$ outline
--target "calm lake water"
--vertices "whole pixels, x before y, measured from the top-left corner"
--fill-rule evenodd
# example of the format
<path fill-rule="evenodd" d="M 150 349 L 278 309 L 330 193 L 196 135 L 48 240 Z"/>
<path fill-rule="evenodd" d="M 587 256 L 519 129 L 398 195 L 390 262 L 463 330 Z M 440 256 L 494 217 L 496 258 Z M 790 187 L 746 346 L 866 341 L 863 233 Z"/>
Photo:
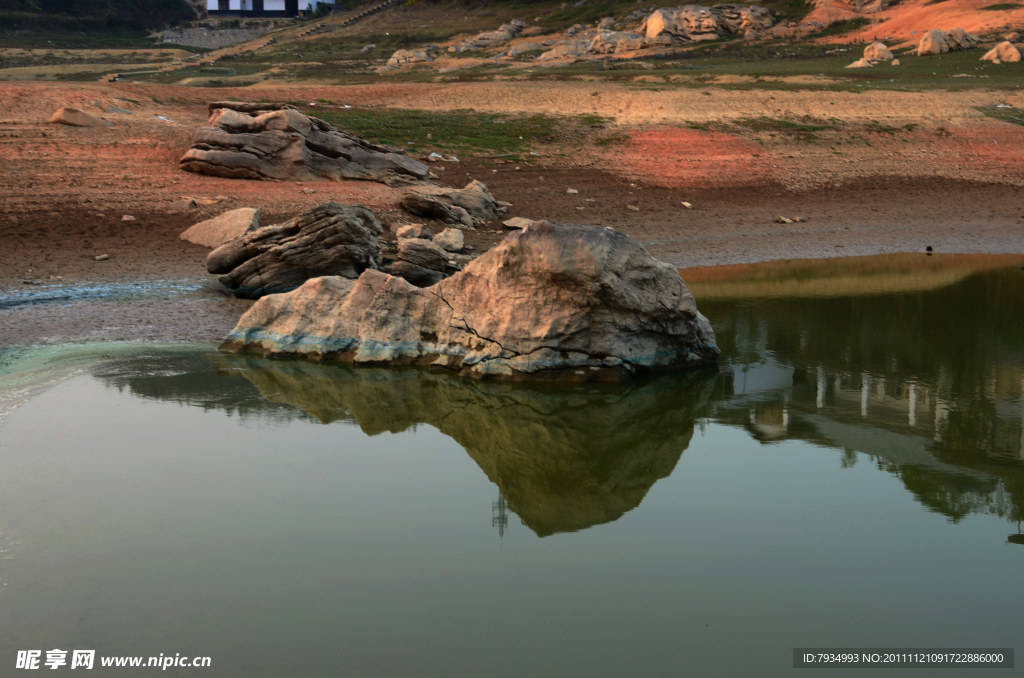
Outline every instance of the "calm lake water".
<path fill-rule="evenodd" d="M 1021 258 L 903 256 L 683 271 L 724 353 L 719 369 L 658 377 L 616 387 L 528 387 L 472 382 L 416 370 L 357 369 L 221 354 L 212 347 L 105 346 L 5 352 L 0 403 L 0 675 L 14 675 L 17 650 L 97 650 L 95 676 L 151 675 L 154 669 L 101 668 L 100 656 L 210 656 L 211 668 L 168 668 L 178 676 L 467 676 L 791 676 L 793 647 L 1013 647 L 1020 644 L 1024 588 L 1024 273 Z M 943 675 L 993 675 L 980 671 L 944 671 Z"/>

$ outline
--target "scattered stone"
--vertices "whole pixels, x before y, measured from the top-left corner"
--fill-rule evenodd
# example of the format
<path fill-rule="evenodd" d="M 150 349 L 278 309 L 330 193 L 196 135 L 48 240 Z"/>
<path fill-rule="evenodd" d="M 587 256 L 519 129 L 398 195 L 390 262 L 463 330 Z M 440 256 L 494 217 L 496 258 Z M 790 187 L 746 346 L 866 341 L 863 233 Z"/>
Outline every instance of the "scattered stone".
<path fill-rule="evenodd" d="M 873 67 L 874 63 L 866 58 L 862 58 L 846 66 L 845 68 L 864 68 Z"/>
<path fill-rule="evenodd" d="M 692 209 L 693 206 L 692 203 L 691 203 L 684 201 L 681 204 L 687 209 Z"/>
<path fill-rule="evenodd" d="M 891 66 L 897 66 L 901 65 L 901 63 L 899 59 L 893 59 L 892 63 L 891 61 Z"/>
<path fill-rule="evenodd" d="M 998 44 L 979 59 L 983 61 L 989 61 L 998 64 L 1004 62 L 1017 62 L 1021 61 L 1021 53 L 1010 41 L 1005 41 Z"/>
<path fill-rule="evenodd" d="M 640 211 L 640 208 L 637 206 L 631 205 L 627 205 L 627 209 L 634 211 Z"/>
<path fill-rule="evenodd" d="M 307 195 L 311 195 L 315 193 L 315 190 L 307 187 L 303 189 L 303 193 Z"/>
<path fill-rule="evenodd" d="M 785 224 L 790 224 L 795 222 L 793 220 L 783 216 L 780 216 L 776 219 L 776 223 Z"/>
<path fill-rule="evenodd" d="M 401 200 L 402 207 L 416 215 L 435 218 L 450 224 L 462 224 L 470 228 L 497 219 L 499 206 L 485 185 L 474 179 L 461 190 L 435 186 L 415 186 L 407 190 Z"/>
<path fill-rule="evenodd" d="M 241 298 L 256 299 L 265 295 L 291 291 L 311 278 L 326 275 L 356 278 L 365 270 L 379 268 L 380 236 L 384 230 L 372 211 L 362 205 L 344 206 L 329 202 L 306 211 L 286 222 L 253 230 L 222 245 L 209 254 L 206 261 L 208 272 L 220 275 L 220 282 L 235 291 L 235 295 Z"/>
<path fill-rule="evenodd" d="M 81 127 L 105 127 L 112 126 L 112 123 L 75 108 L 71 107 L 63 107 L 56 111 L 49 120 L 50 123 Z"/>
<path fill-rule="evenodd" d="M 578 194 L 578 190 L 570 188 L 566 190 L 567 194 Z"/>
<path fill-rule="evenodd" d="M 443 231 L 433 239 L 435 243 L 448 252 L 458 252 L 464 248 L 464 235 L 459 229 L 449 228 Z"/>
<path fill-rule="evenodd" d="M 331 276 L 311 280 L 292 293 L 263 297 L 242 318 L 221 347 L 226 349 L 259 351 L 269 355 L 299 355 L 359 363 L 421 364 L 457 370 L 465 376 L 511 379 L 624 379 L 643 372 L 694 367 L 715 362 L 720 355 L 710 323 L 702 316 L 675 267 L 653 259 L 642 245 L 611 229 L 538 223 L 513 234 L 448 279 L 422 290 L 397 277 L 369 269 L 354 282 Z"/>
<path fill-rule="evenodd" d="M 109 255 L 105 254 L 94 256 L 94 260 L 98 262 L 101 261 L 105 261 L 110 259 Z"/>
<path fill-rule="evenodd" d="M 122 222 L 125 222 L 136 221 L 136 217 L 132 215 L 123 215 L 121 219 Z"/>
<path fill-rule="evenodd" d="M 503 222 L 504 226 L 510 229 L 523 229 L 536 221 L 537 220 L 520 217 L 513 217 Z"/>
<path fill-rule="evenodd" d="M 287 104 L 259 104 L 244 102 L 216 102 L 210 104 L 209 126 L 200 128 L 195 135 L 193 146 L 179 161 L 179 167 L 186 171 L 221 177 L 266 180 L 331 180 L 356 179 L 377 181 L 390 185 L 408 184 L 427 179 L 430 171 L 425 165 L 400 153 L 367 142 L 349 133 L 341 131 L 321 120 L 305 115 Z"/>
<path fill-rule="evenodd" d="M 259 210 L 252 208 L 241 208 L 225 212 L 214 218 L 197 223 L 179 235 L 181 239 L 199 245 L 212 248 L 217 248 L 232 240 L 259 228 Z"/>
<path fill-rule="evenodd" d="M 170 212 L 186 212 L 196 208 L 198 203 L 193 199 L 183 199 L 173 202 L 168 208 Z"/>
<path fill-rule="evenodd" d="M 367 52 L 371 50 L 376 48 L 376 44 L 367 44 L 361 48 L 362 53 L 363 52 Z"/>

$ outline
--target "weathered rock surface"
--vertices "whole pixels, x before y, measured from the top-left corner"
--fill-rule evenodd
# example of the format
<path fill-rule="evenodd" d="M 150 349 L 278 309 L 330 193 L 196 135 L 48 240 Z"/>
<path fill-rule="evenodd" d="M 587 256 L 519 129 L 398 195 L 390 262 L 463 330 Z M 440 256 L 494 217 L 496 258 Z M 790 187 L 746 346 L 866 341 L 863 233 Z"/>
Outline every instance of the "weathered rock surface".
<path fill-rule="evenodd" d="M 402 207 L 416 215 L 438 219 L 450 224 L 461 224 L 471 227 L 485 223 L 497 218 L 500 206 L 483 183 L 473 180 L 462 189 L 456 189 L 434 186 L 414 186 L 407 190 L 401 200 Z"/>
<path fill-rule="evenodd" d="M 653 38 L 666 33 L 675 39 L 687 41 L 707 40 L 727 35 L 741 35 L 770 28 L 773 22 L 770 11 L 764 7 L 733 4 L 717 4 L 709 8 L 699 5 L 687 5 L 679 7 L 658 9 L 645 19 L 639 29 L 648 38 Z"/>
<path fill-rule="evenodd" d="M 864 59 L 872 61 L 888 61 L 893 59 L 894 55 L 884 43 L 880 42 L 875 42 L 865 47 L 864 54 Z"/>
<path fill-rule="evenodd" d="M 342 206 L 335 203 L 327 203 L 311 209 L 284 223 L 259 228 L 229 242 L 211 252 L 206 259 L 209 273 L 220 274 L 219 281 L 236 292 L 235 296 L 251 299 L 294 290 L 311 278 L 322 276 L 339 276 L 355 279 L 366 270 L 379 268 L 380 239 L 383 229 L 372 211 L 360 205 Z"/>
<path fill-rule="evenodd" d="M 1021 53 L 1010 41 L 1005 41 L 998 44 L 983 56 L 980 60 L 996 63 L 1009 62 L 1017 62 L 1021 61 Z"/>
<path fill-rule="evenodd" d="M 973 48 L 979 43 L 979 38 L 966 32 L 961 28 L 955 28 L 950 31 L 946 32 L 937 29 L 929 31 L 922 37 L 917 50 L 919 56 L 944 54 L 950 51 Z"/>
<path fill-rule="evenodd" d="M 869 68 L 874 66 L 874 62 L 866 58 L 862 58 L 846 66 L 845 68 Z"/>
<path fill-rule="evenodd" d="M 254 356 L 221 354 L 217 360 L 217 375 L 244 377 L 264 397 L 255 399 L 233 379 L 221 379 L 220 389 L 236 388 L 233 401 L 255 402 L 280 416 L 297 417 L 300 410 L 324 423 L 350 422 L 369 436 L 402 432 L 428 423 L 461 446 L 499 490 L 522 522 L 540 537 L 579 530 L 614 521 L 641 504 L 649 489 L 660 479 L 669 476 L 692 439 L 697 415 L 713 394 L 715 370 L 703 370 L 639 381 L 611 388 L 606 385 L 582 386 L 567 389 L 464 380 L 424 370 L 392 370 L 377 368 L 332 368 L 296 360 L 267 360 Z"/>
<path fill-rule="evenodd" d="M 517 232 L 451 277 L 425 289 L 418 289 L 400 278 L 368 269 L 355 282 L 334 276 L 312 279 L 292 293 L 264 297 L 243 316 L 223 347 L 363 363 L 424 364 L 459 370 L 463 375 L 512 379 L 552 377 L 586 380 L 595 376 L 620 379 L 642 371 L 689 367 L 714 362 L 719 353 L 713 332 L 675 268 L 652 258 L 640 244 L 611 229 L 537 222 Z"/>
<path fill-rule="evenodd" d="M 252 208 L 241 208 L 225 212 L 219 216 L 195 224 L 180 235 L 181 239 L 203 246 L 213 248 L 219 247 L 227 242 L 259 228 L 259 210 Z"/>
<path fill-rule="evenodd" d="M 394 232 L 399 241 L 410 238 L 416 238 L 428 240 L 433 240 L 433 232 L 429 228 L 422 224 L 406 224 L 398 227 Z"/>
<path fill-rule="evenodd" d="M 179 167 L 186 171 L 229 178 L 295 180 L 330 180 L 357 179 L 378 181 L 391 185 L 425 180 L 430 176 L 427 166 L 406 156 L 368 143 L 351 134 L 339 130 L 319 119 L 307 116 L 290 106 L 279 104 L 258 104 L 243 102 L 217 102 L 210 104 L 209 126 L 200 128 L 195 135 L 193 146 L 179 161 Z"/>
<path fill-rule="evenodd" d="M 500 26 L 498 30 L 482 32 L 475 36 L 467 39 L 458 45 L 453 45 L 448 48 L 448 52 L 456 54 L 483 49 L 511 40 L 519 34 L 527 25 L 524 21 L 516 19 Z"/>
<path fill-rule="evenodd" d="M 504 221 L 503 222 L 504 226 L 511 229 L 521 229 L 535 222 L 537 220 L 521 217 L 513 217 Z"/>
<path fill-rule="evenodd" d="M 112 123 L 75 108 L 71 107 L 63 107 L 55 112 L 53 116 L 49 119 L 50 123 L 81 127 L 105 127 L 112 126 Z"/>
<path fill-rule="evenodd" d="M 432 239 L 435 243 L 447 252 L 457 252 L 463 249 L 465 245 L 464 235 L 460 230 L 453 228 L 447 228 Z"/>

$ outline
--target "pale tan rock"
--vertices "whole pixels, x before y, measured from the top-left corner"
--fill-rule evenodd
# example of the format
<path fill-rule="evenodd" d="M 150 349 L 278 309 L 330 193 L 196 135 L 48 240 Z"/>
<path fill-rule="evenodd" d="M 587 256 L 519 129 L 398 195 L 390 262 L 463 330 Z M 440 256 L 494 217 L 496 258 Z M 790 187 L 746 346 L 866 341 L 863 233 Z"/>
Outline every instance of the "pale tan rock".
<path fill-rule="evenodd" d="M 695 41 L 711 39 L 726 35 L 745 34 L 770 28 L 773 23 L 770 11 L 764 7 L 728 4 L 719 4 L 709 8 L 697 5 L 658 9 L 645 19 L 638 30 L 649 39 L 653 39 L 666 33 L 676 39 Z"/>
<path fill-rule="evenodd" d="M 415 186 L 408 189 L 401 199 L 401 206 L 412 213 L 420 216 L 436 218 L 451 224 L 461 223 L 470 227 L 483 224 L 497 218 L 499 206 L 484 184 L 476 180 L 472 180 L 462 190 L 437 186 Z"/>
<path fill-rule="evenodd" d="M 177 201 L 172 202 L 168 209 L 171 212 L 186 212 L 196 208 L 198 203 L 193 199 L 186 199 L 184 198 Z"/>
<path fill-rule="evenodd" d="M 53 116 L 49 119 L 50 123 L 81 127 L 104 127 L 113 125 L 109 122 L 73 107 L 63 107 L 55 112 Z"/>
<path fill-rule="evenodd" d="M 884 43 L 880 42 L 875 42 L 865 47 L 863 58 L 872 61 L 889 61 L 893 59 L 894 55 Z"/>
<path fill-rule="evenodd" d="M 969 49 L 977 46 L 981 40 L 978 37 L 965 31 L 958 27 L 946 32 L 946 41 L 951 51 L 965 49 Z"/>
<path fill-rule="evenodd" d="M 434 236 L 432 230 L 422 224 L 407 224 L 395 229 L 396 236 L 400 241 L 406 239 L 419 239 L 432 240 Z"/>
<path fill-rule="evenodd" d="M 537 220 L 521 217 L 514 217 L 502 222 L 507 228 L 514 229 L 521 229 L 535 222 Z"/>
<path fill-rule="evenodd" d="M 863 58 L 852 63 L 845 67 L 846 69 L 855 68 L 869 68 L 874 66 L 874 63 L 869 60 L 865 58 Z"/>
<path fill-rule="evenodd" d="M 980 60 L 996 63 L 1007 62 L 1017 62 L 1021 61 L 1021 53 L 1010 41 L 1005 41 L 998 44 L 983 56 Z"/>
<path fill-rule="evenodd" d="M 893 66 L 897 66 L 901 65 L 901 63 L 899 59 L 893 59 L 893 60 L 890 65 Z"/>
<path fill-rule="evenodd" d="M 457 252 L 463 249 L 465 245 L 463 232 L 458 229 L 452 228 L 448 228 L 437 235 L 433 240 L 435 243 L 448 252 Z"/>
<path fill-rule="evenodd" d="M 259 210 L 252 208 L 241 208 L 225 212 L 218 216 L 195 224 L 180 235 L 180 239 L 210 248 L 217 248 L 229 241 L 259 228 Z"/>
<path fill-rule="evenodd" d="M 422 290 L 400 278 L 367 269 L 355 283 L 335 277 L 316 278 L 291 293 L 265 296 L 245 314 L 223 344 L 224 348 L 366 363 L 425 364 L 457 370 L 467 376 L 515 379 L 558 376 L 581 381 L 597 376 L 623 378 L 645 371 L 692 367 L 716 361 L 719 353 L 712 330 L 674 267 L 653 259 L 642 245 L 611 229 L 537 222 L 514 233 L 453 276 Z"/>
<path fill-rule="evenodd" d="M 920 40 L 917 52 L 919 56 L 944 54 L 949 51 L 949 47 L 946 41 L 944 32 L 940 30 L 930 30 Z"/>

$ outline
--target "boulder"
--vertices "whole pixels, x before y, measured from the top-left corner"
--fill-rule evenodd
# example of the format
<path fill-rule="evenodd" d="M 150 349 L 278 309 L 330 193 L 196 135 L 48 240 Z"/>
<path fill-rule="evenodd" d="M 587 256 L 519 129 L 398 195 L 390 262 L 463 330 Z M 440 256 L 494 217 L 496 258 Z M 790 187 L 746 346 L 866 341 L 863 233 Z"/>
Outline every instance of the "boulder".
<path fill-rule="evenodd" d="M 592 41 L 588 47 L 588 52 L 596 54 L 619 53 L 641 49 L 645 46 L 645 40 L 643 36 L 636 34 L 624 32 L 601 31 Z"/>
<path fill-rule="evenodd" d="M 512 47 L 509 51 L 507 56 L 515 57 L 527 52 L 543 49 L 544 46 L 540 43 L 532 42 L 527 42 L 525 43 L 521 43 Z"/>
<path fill-rule="evenodd" d="M 238 297 L 252 299 L 293 290 L 312 278 L 326 275 L 356 278 L 365 270 L 379 268 L 381 225 L 372 211 L 360 205 L 342 206 L 335 203 L 327 203 L 311 209 L 284 223 L 258 228 L 232 240 L 211 252 L 206 259 L 208 272 L 220 275 L 220 282 L 233 290 Z"/>
<path fill-rule="evenodd" d="M 497 218 L 499 206 L 485 185 L 474 179 L 462 189 L 457 189 L 434 186 L 414 186 L 407 190 L 401 200 L 401 206 L 413 214 L 437 219 L 452 224 L 461 223 L 466 226 L 471 227 L 488 222 Z"/>
<path fill-rule="evenodd" d="M 432 59 L 425 50 L 414 50 L 398 49 L 390 58 L 385 67 L 387 70 L 395 70 L 407 65 L 432 61 Z"/>
<path fill-rule="evenodd" d="M 423 290 L 398 277 L 367 269 L 356 282 L 333 276 L 312 279 L 293 292 L 261 298 L 241 319 L 222 346 L 226 349 L 258 351 L 270 355 L 296 355 L 358 363 L 420 364 L 455 370 L 466 376 L 516 379 L 559 378 L 581 381 L 597 378 L 622 379 L 641 372 L 690 367 L 716 362 L 719 352 L 713 331 L 674 267 L 653 259 L 642 245 L 611 229 L 576 225 L 558 225 L 541 221 L 514 233 L 451 277 Z"/>
<path fill-rule="evenodd" d="M 898 59 L 893 59 L 893 60 L 890 65 L 893 66 L 897 66 L 901 65 L 900 60 Z"/>
<path fill-rule="evenodd" d="M 63 107 L 56 111 L 49 120 L 50 123 L 81 127 L 103 127 L 112 126 L 112 123 L 75 108 L 71 107 Z"/>
<path fill-rule="evenodd" d="M 449 259 L 447 252 L 441 247 L 433 242 L 421 239 L 406 239 L 399 244 L 398 259 L 423 268 L 444 273 Z"/>
<path fill-rule="evenodd" d="M 708 40 L 727 35 L 743 35 L 770 28 L 773 23 L 770 11 L 764 7 L 733 4 L 719 4 L 709 8 L 698 5 L 687 5 L 679 7 L 658 9 L 645 19 L 639 30 L 650 40 L 665 33 L 676 39 L 690 41 Z"/>
<path fill-rule="evenodd" d="M 447 252 L 458 252 L 464 248 L 464 236 L 461 230 L 453 228 L 448 228 L 443 231 L 433 239 L 435 243 Z"/>
<path fill-rule="evenodd" d="M 179 167 L 186 171 L 221 177 L 266 180 L 332 180 L 357 179 L 377 181 L 391 185 L 427 180 L 430 174 L 427 166 L 402 154 L 372 144 L 286 105 L 237 102 L 214 102 L 210 106 L 209 126 L 200 128 L 195 135 L 192 148 L 179 160 Z"/>
<path fill-rule="evenodd" d="M 894 58 L 893 54 L 883 42 L 875 42 L 865 47 L 863 59 L 874 61 L 888 61 Z"/>
<path fill-rule="evenodd" d="M 961 28 L 955 28 L 947 32 L 935 29 L 927 32 L 919 42 L 918 51 L 918 56 L 943 54 L 952 51 L 976 47 L 980 41 L 978 37 L 965 31 Z"/>
<path fill-rule="evenodd" d="M 508 229 L 521 229 L 535 222 L 537 220 L 521 217 L 513 217 L 502 222 Z"/>
<path fill-rule="evenodd" d="M 998 44 L 981 58 L 982 61 L 989 61 L 994 63 L 1009 62 L 1017 62 L 1021 61 L 1021 53 L 1010 41 L 1005 41 Z"/>
<path fill-rule="evenodd" d="M 252 208 L 241 208 L 225 212 L 217 217 L 195 224 L 180 235 L 181 239 L 203 246 L 213 248 L 219 247 L 227 242 L 259 228 L 259 210 Z"/>

